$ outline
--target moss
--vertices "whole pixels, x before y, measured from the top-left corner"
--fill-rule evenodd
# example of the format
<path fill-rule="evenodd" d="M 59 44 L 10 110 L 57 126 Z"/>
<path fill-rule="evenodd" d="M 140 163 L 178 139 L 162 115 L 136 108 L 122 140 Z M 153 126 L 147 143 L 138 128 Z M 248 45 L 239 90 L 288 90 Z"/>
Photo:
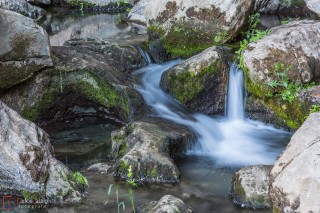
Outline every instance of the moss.
<path fill-rule="evenodd" d="M 31 106 L 26 107 L 22 110 L 21 114 L 24 118 L 32 121 L 36 121 L 41 115 L 43 113 L 53 105 L 55 99 L 62 91 L 71 90 L 77 93 L 81 94 L 90 100 L 94 101 L 110 109 L 115 109 L 119 110 L 120 115 L 125 121 L 129 116 L 129 107 L 128 100 L 124 98 L 120 91 L 118 91 L 110 86 L 106 83 L 98 76 L 94 73 L 90 71 L 73 71 L 61 69 L 59 70 L 53 70 L 51 74 L 50 78 L 53 79 L 47 90 L 43 92 L 43 95 Z M 59 71 L 62 72 L 61 77 L 60 77 Z M 61 86 L 60 80 L 63 84 Z"/>
<path fill-rule="evenodd" d="M 279 96 L 272 95 L 274 92 L 271 87 L 268 86 L 261 83 L 255 84 L 251 81 L 248 75 L 248 68 L 243 68 L 245 74 L 246 84 L 246 90 L 252 95 L 254 99 L 258 99 L 268 108 L 275 112 L 276 115 L 282 120 L 283 120 L 287 127 L 293 130 L 297 129 L 302 125 L 306 118 L 309 114 L 311 105 L 310 107 L 307 103 L 302 102 L 297 98 L 290 102 L 284 100 Z"/>
<path fill-rule="evenodd" d="M 271 212 L 276 213 L 281 213 L 281 210 L 275 207 L 273 207 L 273 211 Z"/>
<path fill-rule="evenodd" d="M 264 196 L 260 195 L 255 199 L 257 203 L 261 205 L 262 204 L 266 201 L 265 200 Z"/>
<path fill-rule="evenodd" d="M 75 7 L 86 8 L 92 8 L 96 6 L 96 5 L 90 2 L 88 2 L 81 0 L 71 0 L 70 2 L 70 6 L 71 5 Z"/>
<path fill-rule="evenodd" d="M 299 7 L 303 7 L 306 6 L 306 2 L 303 0 L 293 0 L 291 4 L 291 6 Z"/>
<path fill-rule="evenodd" d="M 24 108 L 21 113 L 21 116 L 28 120 L 32 121 L 36 121 L 44 111 L 48 109 L 52 104 L 57 93 L 58 92 L 53 89 L 49 89 L 45 91 L 40 99 L 36 101 L 34 105 L 27 107 Z"/>
<path fill-rule="evenodd" d="M 129 165 L 128 161 L 124 160 L 120 160 L 119 162 L 119 166 L 122 171 L 126 172 L 128 170 L 129 166 Z"/>
<path fill-rule="evenodd" d="M 128 145 L 125 143 L 121 145 L 119 149 L 119 157 L 121 157 L 125 155 L 128 149 Z"/>
<path fill-rule="evenodd" d="M 214 76 L 217 70 L 217 63 L 213 63 L 213 64 L 197 73 L 192 71 L 185 70 L 177 73 L 172 72 L 168 74 L 168 78 L 170 86 L 170 88 L 173 88 L 172 91 L 175 98 L 182 103 L 185 103 L 191 100 L 195 97 L 200 93 L 202 92 L 205 86 L 205 79 L 210 76 Z"/>
<path fill-rule="evenodd" d="M 154 178 L 158 177 L 158 173 L 156 169 L 157 168 L 153 168 L 150 172 L 150 176 L 153 178 Z"/>
<path fill-rule="evenodd" d="M 40 192 L 33 192 L 24 191 L 20 192 L 22 193 L 24 200 L 29 201 L 33 201 L 33 200 L 35 201 L 40 200 L 43 196 L 44 195 Z"/>
<path fill-rule="evenodd" d="M 117 91 L 109 86 L 100 78 L 93 73 L 90 72 L 90 76 L 96 81 L 97 85 L 97 87 L 94 86 L 90 83 L 84 80 L 77 80 L 79 81 L 72 84 L 72 87 L 76 88 L 75 89 L 75 90 L 81 93 L 89 99 L 97 102 L 108 108 L 118 108 L 122 109 L 122 115 L 124 118 L 128 118 L 129 114 L 129 108 L 127 100 Z"/>
<path fill-rule="evenodd" d="M 160 39 L 162 44 L 167 52 L 174 58 L 178 57 L 187 58 L 200 52 L 212 46 L 216 46 L 221 44 L 225 42 L 226 33 L 220 29 L 210 30 L 196 26 L 190 26 L 185 23 L 181 22 L 182 23 L 175 23 L 168 32 L 166 29 L 153 25 L 148 28 L 148 33 L 151 40 Z"/>

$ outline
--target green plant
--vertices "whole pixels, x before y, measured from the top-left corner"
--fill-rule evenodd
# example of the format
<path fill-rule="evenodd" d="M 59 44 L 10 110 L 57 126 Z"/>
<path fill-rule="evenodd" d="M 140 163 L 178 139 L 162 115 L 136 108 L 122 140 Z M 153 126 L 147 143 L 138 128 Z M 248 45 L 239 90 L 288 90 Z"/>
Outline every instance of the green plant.
<path fill-rule="evenodd" d="M 263 30 L 257 29 L 258 24 L 261 23 L 260 17 L 260 13 L 256 13 L 249 16 L 248 25 L 241 34 L 242 34 L 243 39 L 240 43 L 239 49 L 235 52 L 236 54 L 236 58 L 239 64 L 239 67 L 243 70 L 245 70 L 244 60 L 243 57 L 243 53 L 246 49 L 249 43 L 254 42 L 264 37 L 270 33 L 270 31 L 268 30 Z"/>
<path fill-rule="evenodd" d="M 127 178 L 128 176 L 127 183 L 131 186 L 135 186 L 133 187 L 137 186 L 137 185 L 134 179 L 133 180 L 133 176 L 132 165 L 130 165 L 127 171 Z"/>
<path fill-rule="evenodd" d="M 83 176 L 80 172 L 74 172 L 72 175 L 72 180 L 78 184 L 82 186 L 88 186 L 88 182 L 87 178 Z"/>
<path fill-rule="evenodd" d="M 127 0 L 117 0 L 117 6 L 120 7 L 121 5 L 125 5 L 128 4 Z"/>
<path fill-rule="evenodd" d="M 217 33 L 217 34 L 214 38 L 214 42 L 217 44 L 221 44 L 225 39 L 227 35 L 227 32 L 225 31 L 223 32 L 221 32 Z"/>
<path fill-rule="evenodd" d="M 22 193 L 24 200 L 29 201 L 35 201 L 40 200 L 42 196 L 41 195 L 39 192 L 34 192 L 22 191 Z"/>
<path fill-rule="evenodd" d="M 117 209 L 118 213 L 120 213 L 120 207 L 122 207 L 122 211 L 124 212 L 126 207 L 125 208 L 125 203 L 124 201 L 120 201 L 119 196 L 119 191 L 120 187 L 118 185 L 115 189 L 116 200 L 117 204 Z M 128 192 L 129 192 L 128 194 L 124 194 L 124 197 L 128 196 L 132 208 L 134 213 L 137 211 L 135 211 L 134 194 L 132 189 L 129 189 Z M 109 200 L 112 193 L 113 185 L 112 183 L 109 187 L 107 194 L 107 199 L 105 203 L 103 204 L 105 205 L 109 204 Z"/>
<path fill-rule="evenodd" d="M 281 100 L 287 101 L 291 103 L 296 97 L 297 91 L 301 90 L 301 86 L 296 84 L 295 82 L 291 81 L 288 75 L 289 70 L 292 69 L 292 66 L 286 66 L 283 64 L 278 63 L 274 65 L 274 70 L 269 73 L 269 76 L 273 78 L 274 79 L 270 81 L 266 84 L 272 88 L 274 88 L 276 93 L 283 99 Z"/>
<path fill-rule="evenodd" d="M 310 111 L 310 115 L 312 113 L 319 112 L 320 110 L 320 105 L 312 105 Z"/>

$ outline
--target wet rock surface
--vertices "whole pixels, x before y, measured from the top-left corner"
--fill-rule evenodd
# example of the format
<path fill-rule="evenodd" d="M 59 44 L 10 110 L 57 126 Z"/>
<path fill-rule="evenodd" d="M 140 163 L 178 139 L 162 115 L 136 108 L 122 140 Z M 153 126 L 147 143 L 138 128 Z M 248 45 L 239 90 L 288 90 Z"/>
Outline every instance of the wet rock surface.
<path fill-rule="evenodd" d="M 242 207 L 253 208 L 255 209 L 260 208 L 270 208 L 272 205 L 271 200 L 269 196 L 270 174 L 272 166 L 259 165 L 257 166 L 252 166 L 243 168 L 236 172 L 233 178 L 232 185 L 231 195 L 234 202 Z"/>
<path fill-rule="evenodd" d="M 51 57 L 49 42 L 47 34 L 43 29 L 36 24 L 34 20 L 31 19 L 11 11 L 0 9 L 0 30 L 1 28 L 0 36 L 2 40 L 0 44 L 0 92 L 24 81 L 31 77 L 35 73 L 45 68 L 50 67 L 53 65 Z"/>
<path fill-rule="evenodd" d="M 117 159 L 117 163 L 115 166 L 115 175 L 119 176 L 126 179 L 132 179 L 138 182 L 178 182 L 180 174 L 172 159 L 173 158 L 183 154 L 189 144 L 192 143 L 193 135 L 189 130 L 182 126 L 164 120 L 152 119 L 152 121 L 136 121 L 119 130 L 112 133 L 112 154 L 115 159 Z M 128 177 L 128 170 L 131 166 L 133 177 Z"/>
<path fill-rule="evenodd" d="M 271 179 L 272 183 L 270 187 L 270 194 L 274 209 L 283 212 L 319 212 L 319 207 L 318 194 L 320 190 L 320 182 L 319 184 L 320 176 L 319 159 L 320 149 L 320 133 L 319 129 L 320 121 L 320 113 L 312 113 L 302 126 L 293 136 L 287 147 L 278 159 L 271 171 Z"/>
<path fill-rule="evenodd" d="M 190 109 L 207 114 L 223 114 L 225 107 L 226 88 L 227 82 L 229 65 L 228 64 L 228 55 L 230 50 L 228 48 L 220 47 L 211 47 L 201 53 L 190 58 L 182 62 L 164 73 L 161 80 L 161 85 L 164 90 Z"/>
<path fill-rule="evenodd" d="M 138 207 L 137 208 L 137 213 L 149 213 L 151 212 L 156 213 L 160 213 L 164 212 L 169 213 L 193 213 L 194 211 L 181 200 L 171 195 L 166 195 L 163 197 L 158 201 L 154 201 L 147 204 L 142 205 Z"/>

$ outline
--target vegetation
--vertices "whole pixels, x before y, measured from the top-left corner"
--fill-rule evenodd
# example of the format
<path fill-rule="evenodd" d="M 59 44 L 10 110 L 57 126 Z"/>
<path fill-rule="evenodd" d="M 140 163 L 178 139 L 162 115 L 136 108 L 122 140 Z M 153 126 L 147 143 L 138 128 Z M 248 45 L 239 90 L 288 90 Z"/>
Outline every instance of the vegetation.
<path fill-rule="evenodd" d="M 244 71 L 245 71 L 245 67 L 244 63 L 243 54 L 247 47 L 249 43 L 254 42 L 262 38 L 270 33 L 270 31 L 268 30 L 263 30 L 257 29 L 258 24 L 261 22 L 259 13 L 257 13 L 250 16 L 249 17 L 248 25 L 244 30 L 242 33 L 243 39 L 244 40 L 240 41 L 240 46 L 238 50 L 236 52 L 237 60 L 239 64 L 239 67 Z"/>
<path fill-rule="evenodd" d="M 127 172 L 127 183 L 131 186 L 137 186 L 137 185 L 133 177 L 132 165 L 130 165 Z"/>
<path fill-rule="evenodd" d="M 37 201 L 41 199 L 42 197 L 41 193 L 37 192 L 34 192 L 22 191 L 22 193 L 24 200 L 29 201 Z"/>
<path fill-rule="evenodd" d="M 76 183 L 81 186 L 88 186 L 88 182 L 87 178 L 83 176 L 80 172 L 74 172 L 72 175 L 72 180 Z"/>
<path fill-rule="evenodd" d="M 122 206 L 122 212 L 125 212 L 126 206 L 124 201 L 120 201 L 120 194 L 119 196 L 120 187 L 118 186 L 117 185 L 114 191 L 116 196 L 116 198 L 117 212 L 120 213 L 120 211 Z M 121 197 L 125 198 L 129 198 L 129 201 L 131 205 L 132 209 L 133 212 L 135 213 L 137 211 L 135 210 L 134 195 L 133 190 L 129 188 L 127 194 L 123 194 Z M 112 183 L 109 187 L 107 194 L 107 199 L 104 205 L 108 205 L 110 203 L 111 197 L 113 190 L 113 185 Z"/>

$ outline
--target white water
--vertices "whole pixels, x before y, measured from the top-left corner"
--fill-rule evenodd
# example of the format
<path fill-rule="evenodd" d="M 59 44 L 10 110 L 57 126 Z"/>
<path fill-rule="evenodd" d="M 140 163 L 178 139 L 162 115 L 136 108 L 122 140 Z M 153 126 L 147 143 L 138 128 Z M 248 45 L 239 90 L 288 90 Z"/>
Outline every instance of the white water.
<path fill-rule="evenodd" d="M 172 121 L 189 127 L 197 135 L 197 141 L 193 147 L 188 151 L 189 154 L 202 155 L 213 157 L 218 164 L 230 166 L 240 166 L 258 164 L 272 164 L 283 149 L 284 143 L 288 142 L 290 134 L 259 122 L 245 118 L 244 109 L 244 94 L 243 75 L 236 65 L 231 66 L 228 92 L 227 117 L 223 117 L 213 118 L 203 114 L 191 112 L 163 91 L 160 86 L 161 75 L 167 70 L 181 61 L 178 60 L 159 65 L 151 64 L 146 67 L 135 72 L 136 75 L 141 75 L 141 84 L 136 86 L 137 90 L 142 94 L 146 102 L 153 110 L 152 116 L 162 117 Z"/>

